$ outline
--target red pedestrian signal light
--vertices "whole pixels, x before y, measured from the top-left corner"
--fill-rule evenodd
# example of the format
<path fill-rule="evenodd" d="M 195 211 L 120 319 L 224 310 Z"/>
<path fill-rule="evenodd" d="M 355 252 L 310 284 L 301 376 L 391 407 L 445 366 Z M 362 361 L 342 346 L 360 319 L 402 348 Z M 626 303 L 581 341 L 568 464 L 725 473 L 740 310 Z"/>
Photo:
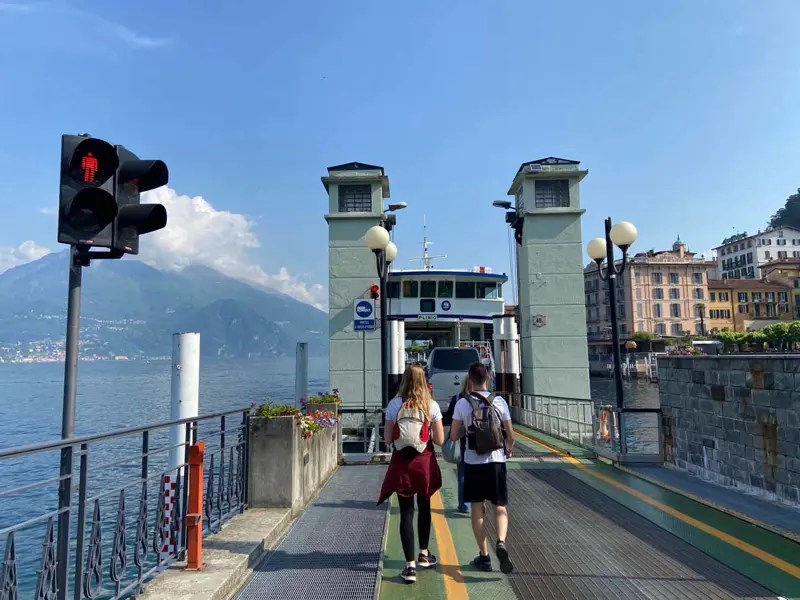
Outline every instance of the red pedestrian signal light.
<path fill-rule="evenodd" d="M 370 294 L 372 299 L 374 300 L 378 299 L 380 294 L 379 293 L 380 287 L 376 284 L 372 284 L 370 288 Z"/>

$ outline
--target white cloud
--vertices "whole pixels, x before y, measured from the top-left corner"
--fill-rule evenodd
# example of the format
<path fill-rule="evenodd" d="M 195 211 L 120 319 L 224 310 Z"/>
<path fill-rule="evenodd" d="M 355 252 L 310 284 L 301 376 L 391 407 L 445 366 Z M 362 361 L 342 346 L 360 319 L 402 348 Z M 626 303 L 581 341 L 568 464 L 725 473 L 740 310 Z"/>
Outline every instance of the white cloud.
<path fill-rule="evenodd" d="M 52 252 L 49 248 L 40 246 L 35 242 L 31 240 L 27 240 L 16 247 L 0 246 L 0 273 L 18 265 L 24 264 L 41 258 Z"/>
<path fill-rule="evenodd" d="M 52 216 L 57 215 L 58 211 L 56 208 L 42 208 L 38 211 L 43 215 Z"/>
<path fill-rule="evenodd" d="M 74 21 L 75 26 L 80 27 L 87 33 L 113 38 L 129 46 L 139 48 L 152 48 L 162 46 L 170 43 L 169 39 L 151 37 L 140 34 L 128 27 L 105 18 L 97 14 L 88 12 L 72 6 L 63 1 L 56 0 L 40 2 L 12 2 L 0 1 L 0 12 L 32 15 L 37 13 L 40 17 Z M 64 26 L 67 30 L 72 23 L 64 23 Z"/>
<path fill-rule="evenodd" d="M 252 228 L 253 222 L 245 215 L 215 209 L 205 198 L 179 195 L 171 188 L 166 187 L 142 194 L 142 202 L 159 203 L 167 207 L 168 223 L 166 228 L 148 235 L 142 239 L 139 258 L 155 268 L 178 270 L 193 264 L 207 266 L 231 277 L 259 286 L 276 290 L 324 310 L 327 303 L 327 295 L 323 286 L 319 284 L 305 284 L 283 267 L 275 274 L 270 274 L 248 258 L 248 251 L 259 247 L 260 243 Z"/>

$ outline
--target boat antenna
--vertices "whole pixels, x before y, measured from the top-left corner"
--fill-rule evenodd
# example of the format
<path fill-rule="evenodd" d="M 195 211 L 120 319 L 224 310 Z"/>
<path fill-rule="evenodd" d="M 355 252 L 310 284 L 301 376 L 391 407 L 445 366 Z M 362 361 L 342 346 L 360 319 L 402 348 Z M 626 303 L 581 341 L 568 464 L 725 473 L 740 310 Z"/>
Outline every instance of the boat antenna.
<path fill-rule="evenodd" d="M 434 267 L 431 261 L 434 259 L 446 259 L 447 255 L 442 255 L 430 256 L 428 250 L 428 246 L 434 242 L 429 241 L 427 237 L 427 233 L 426 216 L 423 216 L 423 256 L 409 259 L 411 261 L 422 261 L 424 271 L 425 270 L 432 270 Z"/>

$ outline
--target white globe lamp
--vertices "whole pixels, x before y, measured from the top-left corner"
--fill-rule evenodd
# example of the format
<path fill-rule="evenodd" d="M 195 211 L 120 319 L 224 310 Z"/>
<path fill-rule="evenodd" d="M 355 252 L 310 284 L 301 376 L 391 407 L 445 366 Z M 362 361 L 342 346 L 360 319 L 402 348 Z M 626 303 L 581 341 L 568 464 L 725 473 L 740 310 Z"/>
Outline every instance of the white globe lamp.
<path fill-rule="evenodd" d="M 365 241 L 368 248 L 373 251 L 378 251 L 386 249 L 388 244 L 390 243 L 390 238 L 389 233 L 384 227 L 377 225 L 372 227 L 366 232 Z"/>
<path fill-rule="evenodd" d="M 591 240 L 587 245 L 586 249 L 589 256 L 596 261 L 601 261 L 607 257 L 607 248 L 605 239 L 597 237 Z"/>
<path fill-rule="evenodd" d="M 385 248 L 385 253 L 386 260 L 389 264 L 396 258 L 398 250 L 396 245 L 391 241 L 389 241 Z"/>
<path fill-rule="evenodd" d="M 613 226 L 610 232 L 610 236 L 613 243 L 624 250 L 631 246 L 636 241 L 638 234 L 636 227 L 632 223 L 625 221 L 621 221 Z"/>

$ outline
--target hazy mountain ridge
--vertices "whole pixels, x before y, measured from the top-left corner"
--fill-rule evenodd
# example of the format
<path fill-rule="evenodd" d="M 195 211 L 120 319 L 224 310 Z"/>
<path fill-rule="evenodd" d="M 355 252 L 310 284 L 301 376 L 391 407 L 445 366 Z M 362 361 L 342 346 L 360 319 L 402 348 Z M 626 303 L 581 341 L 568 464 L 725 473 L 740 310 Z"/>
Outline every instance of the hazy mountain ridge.
<path fill-rule="evenodd" d="M 148 357 L 169 355 L 171 351 L 171 333 L 178 331 L 200 331 L 203 355 L 239 358 L 293 355 L 297 341 L 308 341 L 310 355 L 318 356 L 327 354 L 327 314 L 281 293 L 256 288 L 206 267 L 189 267 L 179 272 L 162 272 L 136 260 L 95 261 L 83 271 L 81 326 L 82 355 Z M 33 352 L 57 353 L 65 335 L 69 252 L 59 252 L 0 274 L 0 354 Z"/>

